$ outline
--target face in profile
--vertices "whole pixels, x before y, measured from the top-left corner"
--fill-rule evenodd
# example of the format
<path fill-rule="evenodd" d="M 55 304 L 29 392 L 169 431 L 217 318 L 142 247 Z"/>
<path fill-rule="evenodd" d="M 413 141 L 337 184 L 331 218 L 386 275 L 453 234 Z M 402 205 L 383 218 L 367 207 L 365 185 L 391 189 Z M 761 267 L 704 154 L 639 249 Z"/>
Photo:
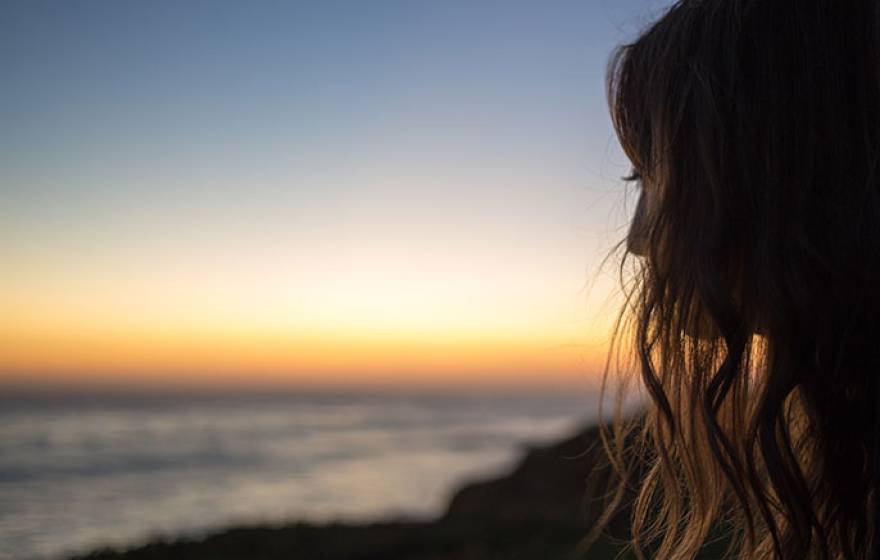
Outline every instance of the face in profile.
<path fill-rule="evenodd" d="M 626 250 L 631 254 L 648 260 L 652 252 L 650 247 L 651 239 L 651 224 L 657 212 L 658 197 L 649 184 L 645 183 L 637 172 L 633 172 L 630 176 L 624 179 L 628 181 L 637 181 L 639 185 L 639 196 L 634 214 L 626 238 Z M 685 334 L 691 337 L 706 340 L 719 337 L 720 333 L 709 315 L 696 298 L 692 307 L 690 320 L 686 322 L 687 328 Z M 650 263 L 654 266 L 661 267 L 665 276 L 674 281 L 674 270 L 669 270 L 669 266 L 664 262 L 662 250 L 653 251 L 655 260 Z"/>

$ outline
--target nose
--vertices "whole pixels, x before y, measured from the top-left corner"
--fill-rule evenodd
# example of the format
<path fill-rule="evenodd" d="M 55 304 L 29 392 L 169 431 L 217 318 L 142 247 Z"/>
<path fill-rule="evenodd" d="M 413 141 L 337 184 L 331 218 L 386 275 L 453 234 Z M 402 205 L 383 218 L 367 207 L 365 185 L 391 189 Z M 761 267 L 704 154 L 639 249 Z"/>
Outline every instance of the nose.
<path fill-rule="evenodd" d="M 646 252 L 647 238 L 647 217 L 646 219 L 647 207 L 643 191 L 639 198 L 634 216 L 630 226 L 626 240 L 626 246 L 628 252 L 637 256 L 644 256 Z"/>

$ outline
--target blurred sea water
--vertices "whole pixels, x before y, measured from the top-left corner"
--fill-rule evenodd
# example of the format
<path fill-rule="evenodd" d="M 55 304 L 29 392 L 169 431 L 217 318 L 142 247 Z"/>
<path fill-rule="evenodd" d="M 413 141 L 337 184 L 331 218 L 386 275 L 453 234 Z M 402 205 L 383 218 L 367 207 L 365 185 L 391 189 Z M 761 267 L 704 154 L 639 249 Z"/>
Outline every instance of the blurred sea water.
<path fill-rule="evenodd" d="M 381 518 L 424 518 L 440 514 L 456 485 L 511 469 L 526 445 L 549 442 L 596 418 L 597 397 L 586 391 L 569 395 L 532 395 L 270 394 L 0 394 L 0 559 L 58 558 L 98 546 L 136 544 L 150 538 L 197 534 L 230 525 L 292 521 L 366 521 Z"/>

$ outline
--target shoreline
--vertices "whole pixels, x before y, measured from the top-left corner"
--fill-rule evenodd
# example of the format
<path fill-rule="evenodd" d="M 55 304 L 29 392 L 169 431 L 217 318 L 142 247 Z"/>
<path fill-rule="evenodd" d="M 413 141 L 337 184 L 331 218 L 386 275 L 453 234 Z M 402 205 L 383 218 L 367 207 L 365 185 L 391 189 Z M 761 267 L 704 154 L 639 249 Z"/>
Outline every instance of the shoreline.
<path fill-rule="evenodd" d="M 319 523 L 297 522 L 245 525 L 209 532 L 203 536 L 162 538 L 139 545 L 101 548 L 82 554 L 67 556 L 68 560 L 147 560 L 172 558 L 226 560 L 256 558 L 268 560 L 294 558 L 333 560 L 381 559 L 386 560 L 466 560 L 488 558 L 546 559 L 566 557 L 586 534 L 601 509 L 601 501 L 586 487 L 591 472 L 600 489 L 608 474 L 598 442 L 598 427 L 589 426 L 549 445 L 528 447 L 512 470 L 494 477 L 461 485 L 452 495 L 443 514 L 433 520 L 421 521 L 394 519 L 365 523 Z M 620 549 L 606 540 L 596 544 L 589 558 L 612 558 Z"/>

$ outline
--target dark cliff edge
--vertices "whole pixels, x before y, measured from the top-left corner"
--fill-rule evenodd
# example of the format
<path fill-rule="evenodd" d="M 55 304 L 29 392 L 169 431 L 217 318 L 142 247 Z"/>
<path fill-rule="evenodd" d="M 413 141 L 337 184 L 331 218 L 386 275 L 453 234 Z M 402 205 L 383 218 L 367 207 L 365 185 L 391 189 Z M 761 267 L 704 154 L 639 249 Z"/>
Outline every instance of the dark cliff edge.
<path fill-rule="evenodd" d="M 598 440 L 598 428 L 591 427 L 558 443 L 530 449 L 512 472 L 498 478 L 469 484 L 455 492 L 445 513 L 438 519 L 428 522 L 393 521 L 363 525 L 294 523 L 283 525 L 233 528 L 203 538 L 156 542 L 125 550 L 103 549 L 79 557 L 75 560 L 152 560 L 165 559 L 198 560 L 274 560 L 278 559 L 337 560 L 482 560 L 493 559 L 540 560 L 581 558 L 596 559 L 615 558 L 622 547 L 609 537 L 602 538 L 585 556 L 572 554 L 601 511 L 603 493 L 608 491 L 609 470 Z M 624 510 L 608 528 L 616 538 L 624 537 L 628 513 Z"/>

